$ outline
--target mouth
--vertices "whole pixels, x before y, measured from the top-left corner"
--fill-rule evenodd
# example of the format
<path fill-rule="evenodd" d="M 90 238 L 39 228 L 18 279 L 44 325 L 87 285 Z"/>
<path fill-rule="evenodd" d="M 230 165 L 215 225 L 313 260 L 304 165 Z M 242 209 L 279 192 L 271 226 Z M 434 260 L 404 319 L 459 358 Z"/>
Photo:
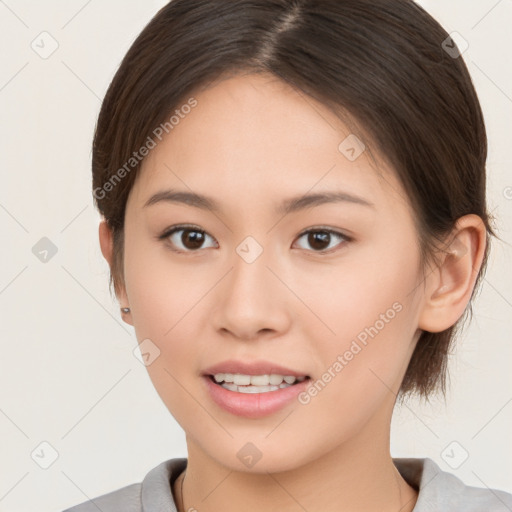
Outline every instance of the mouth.
<path fill-rule="evenodd" d="M 311 383 L 312 377 L 302 370 L 290 368 L 273 361 L 253 360 L 225 360 L 203 370 L 202 377 L 205 384 L 205 390 L 214 403 L 226 411 L 236 416 L 254 419 L 265 417 L 293 404 L 297 398 Z"/>
<path fill-rule="evenodd" d="M 230 391 L 249 394 L 254 393 L 267 393 L 293 386 L 311 378 L 307 375 L 298 376 L 294 375 L 268 374 L 254 375 L 235 373 L 214 373 L 206 376 L 215 384 Z"/>
<path fill-rule="evenodd" d="M 233 373 L 221 372 L 221 367 L 202 375 L 206 392 L 215 404 L 229 413 L 241 417 L 252 419 L 262 418 L 275 413 L 295 403 L 297 398 L 311 383 L 311 377 L 288 369 L 280 368 L 286 370 L 282 374 L 274 373 L 277 369 L 273 366 L 274 372 L 260 373 L 262 369 L 254 371 L 247 367 L 242 370 L 249 373 Z M 228 368 L 224 364 L 222 370 L 235 371 L 234 367 Z"/>

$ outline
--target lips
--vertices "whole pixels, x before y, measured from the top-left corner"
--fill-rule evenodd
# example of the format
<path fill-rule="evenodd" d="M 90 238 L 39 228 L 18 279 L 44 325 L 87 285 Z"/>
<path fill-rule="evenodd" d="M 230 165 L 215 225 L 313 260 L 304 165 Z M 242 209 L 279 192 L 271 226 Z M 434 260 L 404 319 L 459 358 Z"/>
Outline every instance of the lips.
<path fill-rule="evenodd" d="M 206 368 L 203 372 L 202 379 L 207 393 L 215 404 L 227 412 L 237 416 L 254 419 L 261 418 L 272 414 L 292 404 L 299 394 L 304 391 L 310 383 L 310 376 L 305 372 L 297 369 L 289 368 L 274 362 L 261 360 L 247 362 L 234 360 L 227 360 Z M 233 381 L 236 376 L 251 376 L 251 384 L 253 376 L 273 376 L 294 377 L 298 380 L 292 384 L 283 383 L 279 386 L 245 386 L 231 385 L 235 389 L 227 389 L 230 385 L 216 383 L 215 375 L 220 381 L 224 378 Z"/>
<path fill-rule="evenodd" d="M 297 406 L 297 398 L 307 387 L 310 383 L 310 379 L 306 379 L 300 382 L 275 390 L 270 390 L 262 392 L 257 388 L 257 392 L 245 393 L 227 389 L 215 382 L 212 377 L 204 375 L 202 379 L 205 391 L 214 404 L 230 414 L 250 419 L 264 418 L 292 405 L 295 401 L 295 406 Z"/>
<path fill-rule="evenodd" d="M 289 368 L 273 362 L 265 361 L 255 361 L 247 362 L 232 360 L 227 360 L 206 368 L 203 372 L 203 376 L 211 376 L 221 373 L 251 375 L 264 375 L 277 374 L 287 376 L 303 377 L 308 377 L 307 373 L 302 371 Z"/>

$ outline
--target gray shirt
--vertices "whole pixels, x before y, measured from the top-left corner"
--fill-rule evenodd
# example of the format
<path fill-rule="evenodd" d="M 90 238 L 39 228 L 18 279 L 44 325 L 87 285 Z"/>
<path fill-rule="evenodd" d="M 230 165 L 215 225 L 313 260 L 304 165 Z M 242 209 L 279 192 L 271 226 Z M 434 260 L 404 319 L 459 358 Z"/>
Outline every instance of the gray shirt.
<path fill-rule="evenodd" d="M 442 471 L 434 461 L 428 458 L 394 458 L 394 463 L 402 476 L 410 485 L 419 491 L 417 502 L 413 512 L 512 512 L 512 494 L 499 490 L 467 486 L 457 477 L 447 472 Z M 172 485 L 181 472 L 186 468 L 187 458 L 174 458 L 166 461 L 153 468 L 145 477 L 141 483 L 132 484 L 65 510 L 64 512 L 177 512 L 172 492 Z"/>

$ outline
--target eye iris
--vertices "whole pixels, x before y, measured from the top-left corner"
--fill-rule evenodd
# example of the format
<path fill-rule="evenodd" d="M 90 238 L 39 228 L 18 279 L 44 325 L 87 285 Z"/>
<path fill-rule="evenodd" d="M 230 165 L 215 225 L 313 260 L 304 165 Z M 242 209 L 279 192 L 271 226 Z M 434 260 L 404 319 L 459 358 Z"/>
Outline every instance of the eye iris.
<path fill-rule="evenodd" d="M 321 250 L 325 249 L 329 245 L 330 239 L 330 233 L 318 231 L 319 232 L 312 232 L 308 234 L 308 242 L 313 248 Z"/>
<path fill-rule="evenodd" d="M 204 233 L 198 231 L 190 230 L 183 230 L 183 235 L 182 233 L 181 240 L 183 245 L 189 249 L 195 249 L 200 248 L 204 240 Z"/>

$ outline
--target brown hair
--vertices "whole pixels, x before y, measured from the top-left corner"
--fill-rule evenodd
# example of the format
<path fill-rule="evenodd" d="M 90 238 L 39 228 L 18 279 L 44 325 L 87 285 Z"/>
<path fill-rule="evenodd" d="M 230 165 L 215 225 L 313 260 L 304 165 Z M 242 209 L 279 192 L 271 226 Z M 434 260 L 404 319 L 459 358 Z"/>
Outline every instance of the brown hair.
<path fill-rule="evenodd" d="M 460 216 L 472 213 L 481 217 L 486 227 L 488 241 L 493 233 L 486 207 L 486 171 L 487 140 L 481 108 L 468 71 L 461 56 L 445 50 L 447 41 L 455 48 L 444 29 L 423 9 L 410 0 L 173 0 L 159 11 L 133 43 L 115 75 L 103 101 L 95 132 L 92 159 L 94 201 L 114 234 L 114 257 L 110 279 L 117 294 L 123 283 L 123 228 L 126 202 L 143 160 L 132 157 L 154 137 L 156 128 L 162 125 L 191 92 L 221 77 L 246 71 L 271 73 L 342 115 L 346 114 L 368 134 L 367 148 L 373 148 L 390 163 L 414 207 L 423 262 L 433 253 L 443 235 L 449 234 Z M 401 385 L 401 396 L 414 391 L 426 398 L 436 390 L 445 391 L 447 357 L 456 331 L 471 311 L 471 300 L 464 316 L 454 326 L 440 333 L 422 332 Z M 472 296 L 480 283 L 488 259 L 488 243 Z"/>

